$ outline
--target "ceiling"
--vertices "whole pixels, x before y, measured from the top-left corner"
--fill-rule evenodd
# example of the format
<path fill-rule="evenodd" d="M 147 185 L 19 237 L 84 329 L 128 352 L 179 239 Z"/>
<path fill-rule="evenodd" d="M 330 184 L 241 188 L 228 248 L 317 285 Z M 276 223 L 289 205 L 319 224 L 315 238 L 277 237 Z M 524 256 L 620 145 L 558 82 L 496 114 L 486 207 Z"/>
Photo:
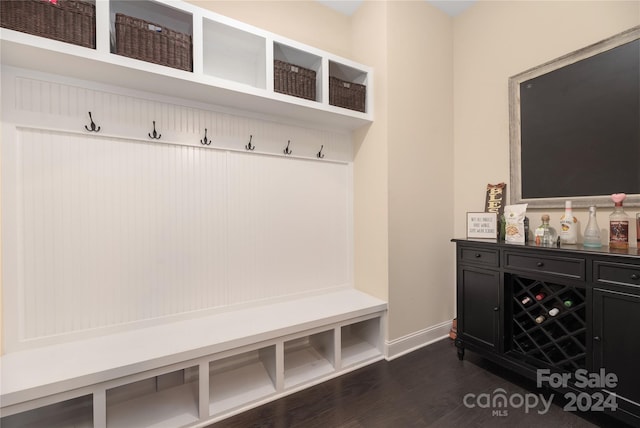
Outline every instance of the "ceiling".
<path fill-rule="evenodd" d="M 451 16 L 455 16 L 461 13 L 474 3 L 477 0 L 424 0 Z M 351 16 L 358 8 L 362 2 L 368 0 L 316 0 L 331 8 L 348 16 Z"/>

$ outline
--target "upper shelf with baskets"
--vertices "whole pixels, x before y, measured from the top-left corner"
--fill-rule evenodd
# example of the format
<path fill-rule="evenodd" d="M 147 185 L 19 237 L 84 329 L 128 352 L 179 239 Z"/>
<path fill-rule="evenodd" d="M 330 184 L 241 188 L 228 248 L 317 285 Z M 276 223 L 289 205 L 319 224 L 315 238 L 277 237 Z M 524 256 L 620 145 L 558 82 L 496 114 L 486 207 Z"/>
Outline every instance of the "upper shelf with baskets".
<path fill-rule="evenodd" d="M 203 102 L 280 117 L 289 120 L 349 130 L 368 124 L 373 120 L 372 84 L 373 80 L 371 68 L 228 18 L 185 2 L 170 0 L 142 0 L 133 2 L 121 0 L 2 0 L 0 34 L 2 64 L 58 74 Z"/>

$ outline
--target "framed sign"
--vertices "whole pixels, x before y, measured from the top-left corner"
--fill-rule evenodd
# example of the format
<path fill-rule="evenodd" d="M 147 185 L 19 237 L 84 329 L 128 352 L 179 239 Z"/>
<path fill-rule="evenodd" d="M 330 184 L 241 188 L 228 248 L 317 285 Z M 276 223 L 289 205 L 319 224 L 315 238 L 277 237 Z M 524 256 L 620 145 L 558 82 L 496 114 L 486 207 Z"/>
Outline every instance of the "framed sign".
<path fill-rule="evenodd" d="M 497 239 L 497 213 L 477 212 L 467 212 L 467 238 L 488 238 Z"/>

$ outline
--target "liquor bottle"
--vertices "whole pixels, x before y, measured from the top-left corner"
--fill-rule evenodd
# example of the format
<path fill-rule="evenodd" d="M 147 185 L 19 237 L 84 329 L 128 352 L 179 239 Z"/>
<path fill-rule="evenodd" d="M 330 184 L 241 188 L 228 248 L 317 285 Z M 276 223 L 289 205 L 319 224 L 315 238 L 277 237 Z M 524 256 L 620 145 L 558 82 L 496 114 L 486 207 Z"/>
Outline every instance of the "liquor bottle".
<path fill-rule="evenodd" d="M 525 306 L 531 303 L 532 301 L 532 299 L 531 298 L 527 296 L 528 297 L 523 298 L 521 301 L 521 303 Z"/>
<path fill-rule="evenodd" d="M 555 229 L 550 226 L 549 223 L 550 218 L 548 214 L 541 215 L 542 224 L 536 228 L 534 233 L 536 245 L 550 246 L 554 244 L 557 237 Z"/>
<path fill-rule="evenodd" d="M 565 201 L 565 214 L 561 217 L 560 222 L 561 225 L 560 234 L 561 243 L 566 244 L 577 244 L 577 238 L 578 222 L 577 218 L 573 216 L 572 207 L 572 201 Z"/>
<path fill-rule="evenodd" d="M 554 317 L 559 314 L 560 311 L 561 310 L 555 307 L 550 310 L 549 311 L 549 315 L 552 317 Z"/>
<path fill-rule="evenodd" d="M 536 300 L 540 301 L 544 299 L 546 296 L 547 295 L 543 292 L 540 292 L 535 295 Z"/>
<path fill-rule="evenodd" d="M 563 303 L 563 305 L 567 308 L 569 308 L 573 306 L 573 301 L 570 299 L 565 299 Z"/>
<path fill-rule="evenodd" d="M 609 247 L 615 249 L 628 249 L 629 216 L 626 213 L 623 208 L 623 202 L 627 195 L 623 193 L 613 194 L 611 197 L 615 205 L 614 211 L 609 215 L 610 235 Z"/>
<path fill-rule="evenodd" d="M 539 324 L 540 324 L 545 321 L 546 317 L 543 315 L 539 315 L 535 320 L 536 323 Z"/>
<path fill-rule="evenodd" d="M 596 214 L 596 207 L 592 205 L 589 209 L 589 220 L 584 233 L 584 246 L 596 248 L 597 247 L 601 247 L 602 243 L 601 242 L 600 231 L 599 227 L 597 223 Z"/>

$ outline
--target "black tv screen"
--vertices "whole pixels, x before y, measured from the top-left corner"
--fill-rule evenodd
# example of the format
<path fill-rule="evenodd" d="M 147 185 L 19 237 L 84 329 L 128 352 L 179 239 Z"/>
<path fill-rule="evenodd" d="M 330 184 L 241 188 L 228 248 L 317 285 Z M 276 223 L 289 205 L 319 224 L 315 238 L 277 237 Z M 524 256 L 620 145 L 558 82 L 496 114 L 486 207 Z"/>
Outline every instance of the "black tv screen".
<path fill-rule="evenodd" d="M 602 195 L 623 192 L 630 194 L 640 194 L 640 40 L 635 40 L 520 83 L 521 169 L 522 199 Z"/>

